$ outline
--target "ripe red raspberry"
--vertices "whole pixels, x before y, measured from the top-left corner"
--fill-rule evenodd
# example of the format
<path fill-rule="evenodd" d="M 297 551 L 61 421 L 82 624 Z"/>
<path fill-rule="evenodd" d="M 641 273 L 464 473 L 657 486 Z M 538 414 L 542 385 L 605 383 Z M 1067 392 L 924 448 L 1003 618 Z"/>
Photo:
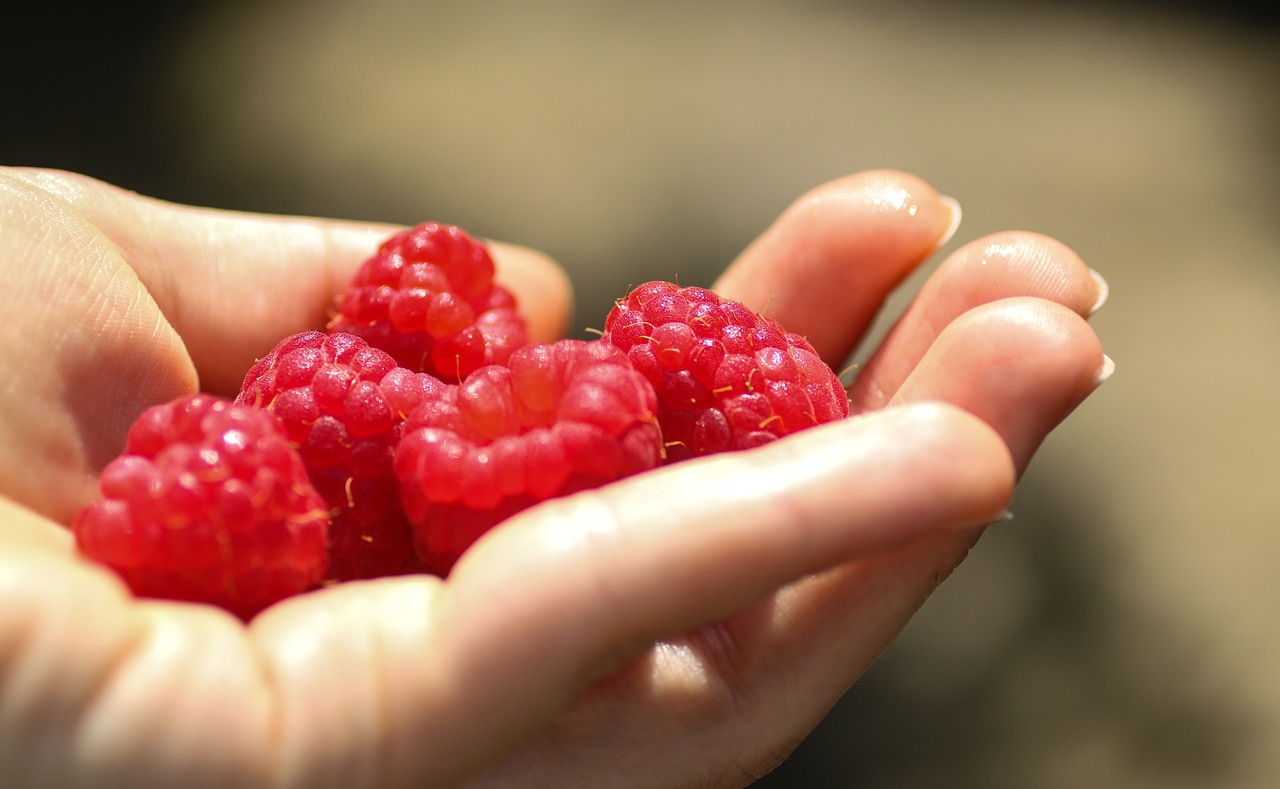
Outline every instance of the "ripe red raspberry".
<path fill-rule="evenodd" d="M 507 365 L 489 365 L 476 371 L 442 397 L 423 402 L 408 418 L 395 459 L 404 507 L 414 525 L 418 550 L 429 569 L 444 576 L 465 549 L 494 524 L 541 500 L 597 486 L 658 465 L 662 454 L 661 438 L 655 417 L 656 398 L 652 388 L 617 349 L 597 341 L 563 340 L 557 343 L 526 346 L 512 354 Z"/>
<path fill-rule="evenodd" d="M 446 386 L 430 376 L 400 367 L 391 356 L 351 334 L 308 331 L 284 339 L 248 371 L 236 402 L 269 409 L 279 421 L 289 441 L 298 449 L 313 484 L 327 503 L 331 515 L 329 580 L 340 581 L 418 571 L 410 529 L 399 503 L 398 485 L 393 472 L 393 450 L 399 439 L 405 415 L 423 400 L 438 397 Z"/>
<path fill-rule="evenodd" d="M 607 316 L 603 340 L 626 352 L 631 362 L 653 384 L 659 399 L 658 417 L 667 446 L 666 462 L 718 452 L 752 447 L 811 426 L 848 416 L 848 399 L 843 385 L 804 338 L 784 330 L 776 321 L 705 289 L 654 280 L 635 289 L 616 304 Z"/>
<path fill-rule="evenodd" d="M 517 311 L 514 296 L 494 281 L 494 264 L 485 246 L 457 227 L 425 223 L 391 236 L 360 266 L 340 299 L 338 313 L 330 323 L 329 331 L 352 333 L 392 355 L 401 366 L 433 375 L 441 380 L 457 382 L 484 364 L 504 363 L 513 351 L 527 343 L 527 326 Z"/>
<path fill-rule="evenodd" d="M 208 395 L 192 395 L 146 410 L 130 428 L 124 453 L 107 465 L 100 478 L 101 498 L 80 509 L 72 525 L 79 552 L 114 569 L 137 595 L 216 604 L 246 619 L 272 603 L 315 586 L 325 574 L 327 508 L 308 480 L 301 461 L 273 419 L 263 412 Z"/>

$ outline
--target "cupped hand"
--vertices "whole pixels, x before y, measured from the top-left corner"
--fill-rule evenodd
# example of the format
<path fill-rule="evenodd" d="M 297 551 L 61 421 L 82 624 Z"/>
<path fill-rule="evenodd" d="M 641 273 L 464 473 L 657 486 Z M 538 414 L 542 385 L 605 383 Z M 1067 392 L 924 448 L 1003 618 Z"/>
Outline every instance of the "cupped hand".
<path fill-rule="evenodd" d="M 1105 377 L 1110 365 L 1084 318 L 1102 299 L 1101 283 L 1067 247 L 1035 233 L 1007 233 L 973 241 L 944 260 L 855 378 L 851 391 L 854 416 L 752 450 L 681 463 L 527 510 L 485 536 L 445 580 L 420 575 L 344 584 L 281 602 L 246 625 L 211 607 L 135 599 L 108 571 L 77 558 L 64 523 L 93 493 L 95 474 L 120 447 L 129 422 L 145 407 L 197 389 L 233 394 L 249 364 L 288 333 L 317 326 L 354 268 L 393 227 L 218 212 L 160 203 L 66 172 L 0 170 L 0 250 L 11 284 L 0 296 L 11 334 L 0 347 L 0 616 L 0 772 L 15 786 L 662 786 L 741 786 L 771 769 L 807 734 L 1009 503 L 1018 477 L 1046 436 Z M 864 334 L 886 297 L 954 231 L 958 212 L 928 185 L 902 172 L 868 172 L 823 185 L 798 200 L 734 262 L 715 289 L 770 313 L 838 366 Z M 562 272 L 535 251 L 496 243 L 499 278 L 518 295 L 536 342 L 556 339 L 564 329 L 571 294 Z"/>

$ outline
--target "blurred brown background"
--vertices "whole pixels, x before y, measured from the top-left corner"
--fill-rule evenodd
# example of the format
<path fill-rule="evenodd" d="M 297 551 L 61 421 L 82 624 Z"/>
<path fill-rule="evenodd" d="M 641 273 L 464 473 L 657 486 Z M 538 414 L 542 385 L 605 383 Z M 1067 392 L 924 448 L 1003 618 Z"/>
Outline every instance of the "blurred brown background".
<path fill-rule="evenodd" d="M 761 787 L 1264 787 L 1280 785 L 1280 659 L 1277 480 L 1280 463 L 1280 265 L 1280 32 L 1272 12 L 1225 4 L 781 0 L 621 2 L 204 0 L 29 8 L 29 24 L 8 26 L 1 62 L 0 162 L 70 168 L 171 200 L 241 209 L 410 222 L 434 219 L 547 250 L 568 268 L 579 290 L 575 332 L 601 324 L 606 306 L 630 284 L 657 277 L 704 285 L 793 198 L 813 185 L 859 169 L 893 167 L 916 172 L 965 205 L 965 224 L 949 247 L 997 229 L 1028 228 L 1059 236 L 1111 281 L 1112 300 L 1093 322 L 1119 367 L 1115 378 L 1051 437 L 1027 475 L 1009 524 L 991 531 L 898 641 L 789 761 Z"/>

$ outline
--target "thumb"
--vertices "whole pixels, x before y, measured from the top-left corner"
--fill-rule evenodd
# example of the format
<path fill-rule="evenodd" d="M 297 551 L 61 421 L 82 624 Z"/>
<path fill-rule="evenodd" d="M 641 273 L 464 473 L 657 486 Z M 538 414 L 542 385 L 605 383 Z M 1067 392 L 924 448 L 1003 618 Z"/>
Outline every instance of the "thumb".
<path fill-rule="evenodd" d="M 119 450 L 129 424 L 146 406 L 195 390 L 198 380 L 180 339 L 114 246 L 69 205 L 0 170 L 0 260 L 4 261 L 7 282 L 0 290 L 0 313 L 14 334 L 0 345 L 0 369 L 5 371 L 6 386 L 0 386 L 0 494 L 55 520 L 67 522 L 76 508 L 91 496 L 95 473 Z"/>

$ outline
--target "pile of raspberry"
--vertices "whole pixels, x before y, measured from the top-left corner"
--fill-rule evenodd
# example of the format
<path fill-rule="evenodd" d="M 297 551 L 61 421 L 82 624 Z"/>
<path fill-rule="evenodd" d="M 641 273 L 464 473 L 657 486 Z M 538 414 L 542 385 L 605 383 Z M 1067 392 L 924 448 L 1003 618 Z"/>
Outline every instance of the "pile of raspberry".
<path fill-rule="evenodd" d="M 839 379 L 802 337 L 786 331 L 773 320 L 705 289 L 656 280 L 635 288 L 613 305 L 599 339 L 532 344 L 514 296 L 498 283 L 487 245 L 457 227 L 425 223 L 392 235 L 361 265 L 336 301 L 329 325 L 284 338 L 249 369 L 234 400 L 201 393 L 151 407 L 131 426 L 123 452 L 101 472 L 100 497 L 80 510 L 72 525 L 80 553 L 111 568 L 140 596 L 215 604 L 247 620 L 280 599 L 334 583 L 412 573 L 446 575 L 466 549 L 495 525 L 538 502 L 597 487 L 662 465 L 713 453 L 746 449 L 848 414 L 848 399 Z"/>

